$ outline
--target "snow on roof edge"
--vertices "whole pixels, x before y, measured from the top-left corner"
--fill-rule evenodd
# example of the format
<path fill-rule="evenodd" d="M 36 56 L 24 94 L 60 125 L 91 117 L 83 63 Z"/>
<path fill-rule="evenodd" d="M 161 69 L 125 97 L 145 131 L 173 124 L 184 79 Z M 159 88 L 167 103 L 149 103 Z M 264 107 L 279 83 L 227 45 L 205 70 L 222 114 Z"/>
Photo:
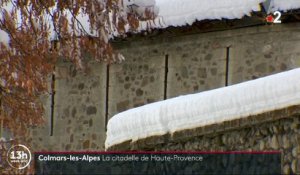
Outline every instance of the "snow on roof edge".
<path fill-rule="evenodd" d="M 155 22 L 151 22 L 151 28 L 165 28 L 171 26 L 177 27 L 186 25 L 190 25 L 196 21 L 199 21 L 207 19 L 239 19 L 246 15 L 250 15 L 251 11 L 261 11 L 259 4 L 266 0 L 249 0 L 245 1 L 235 0 L 226 1 L 222 0 L 215 0 L 213 4 L 211 0 L 185 0 L 184 2 L 181 0 L 156 0 L 155 6 L 159 9 Z M 147 29 L 147 22 L 141 22 L 139 31 Z"/>
<path fill-rule="evenodd" d="M 280 10 L 281 11 L 285 11 L 297 9 L 300 9 L 300 0 L 273 0 L 271 3 L 271 10 L 274 11 Z"/>
<path fill-rule="evenodd" d="M 291 106 L 300 104 L 300 68 L 262 78 L 230 86 L 195 94 L 186 95 L 132 109 L 118 114 L 109 120 L 107 127 L 107 137 L 105 143 L 105 148 L 130 140 L 134 141 L 151 136 L 164 134 L 186 129 L 190 129 L 203 126 L 241 118 Z"/>
<path fill-rule="evenodd" d="M 211 0 L 184 0 L 186 1 L 179 0 L 130 0 L 130 3 L 125 0 L 123 1 L 128 5 L 137 4 L 141 7 L 139 8 L 144 8 L 149 5 L 155 4 L 155 8 L 159 9 L 158 16 L 153 22 L 147 21 L 141 21 L 138 31 L 139 32 L 146 30 L 149 22 L 151 24 L 151 28 L 166 28 L 171 26 L 178 27 L 192 24 L 196 21 L 199 21 L 207 19 L 239 19 L 246 15 L 249 16 L 252 11 L 260 11 L 260 7 L 259 4 L 267 0 L 249 0 L 245 1 L 237 0 L 215 0 L 213 4 Z M 300 9 L 300 0 L 272 0 L 272 11 L 280 10 L 285 11 L 293 9 Z M 89 34 L 94 36 L 90 30 L 89 23 L 87 20 L 87 15 L 78 16 L 79 20 L 83 23 L 84 28 Z M 5 33 L 0 31 L 0 41 L 8 46 L 9 41 Z M 119 35 L 119 32 L 114 31 L 110 34 L 109 39 L 113 38 Z M 50 39 L 55 39 L 55 32 L 51 30 Z M 12 4 L 7 4 L 6 8 L 10 11 Z M 129 26 L 126 26 L 128 31 Z M 0 16 L 1 19 L 1 13 Z"/>

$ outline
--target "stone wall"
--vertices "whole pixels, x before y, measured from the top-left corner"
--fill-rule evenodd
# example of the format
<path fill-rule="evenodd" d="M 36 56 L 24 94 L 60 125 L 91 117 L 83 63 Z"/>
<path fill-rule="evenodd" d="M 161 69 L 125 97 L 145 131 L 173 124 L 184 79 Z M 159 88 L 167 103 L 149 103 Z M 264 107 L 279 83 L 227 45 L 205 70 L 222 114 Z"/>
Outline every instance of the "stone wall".
<path fill-rule="evenodd" d="M 145 37 L 132 41 L 114 43 L 115 47 L 125 56 L 126 60 L 120 63 L 107 66 L 103 63 L 89 62 L 86 71 L 78 71 L 72 64 L 62 61 L 57 65 L 55 79 L 55 95 L 43 97 L 46 110 L 45 125 L 37 128 L 32 129 L 33 150 L 104 150 L 105 126 L 109 118 L 118 113 L 131 108 L 181 95 L 199 92 L 229 85 L 271 74 L 291 69 L 300 65 L 300 22 L 291 24 L 269 25 L 216 32 L 188 35 L 177 37 L 163 37 L 155 38 Z"/>
<path fill-rule="evenodd" d="M 40 150 L 53 150 L 57 151 L 74 150 L 103 150 L 103 143 L 105 139 L 105 125 L 106 87 L 106 77 L 104 76 L 106 72 L 106 66 L 92 61 L 87 64 L 87 71 L 78 71 L 72 63 L 62 61 L 57 64 L 55 75 L 54 86 L 55 93 L 51 96 L 43 97 L 43 100 L 47 106 L 46 110 L 45 125 L 37 128 L 33 128 L 32 132 L 33 138 L 33 148 Z M 49 84 L 51 84 L 51 80 L 49 80 Z M 49 109 L 53 107 L 53 111 Z"/>
<path fill-rule="evenodd" d="M 130 141 L 108 148 L 108 150 L 136 150 L 159 151 L 240 151 L 280 151 L 282 154 L 281 169 L 284 174 L 300 174 L 300 106 L 293 106 L 293 107 L 282 109 L 240 119 L 187 130 L 179 131 L 161 136 L 155 136 L 143 139 L 133 142 Z"/>
<path fill-rule="evenodd" d="M 164 99 L 164 73 L 165 69 L 164 60 L 164 56 L 158 53 L 159 47 L 160 46 L 154 47 L 147 51 L 148 47 L 130 47 L 126 48 L 126 52 L 122 52 L 127 60 L 120 64 L 111 65 L 109 71 L 109 95 L 108 99 L 109 103 L 108 108 L 108 118 L 110 118 L 117 113 L 125 110 L 143 105 L 149 103 L 162 100 Z M 156 49 L 156 51 L 151 51 Z"/>

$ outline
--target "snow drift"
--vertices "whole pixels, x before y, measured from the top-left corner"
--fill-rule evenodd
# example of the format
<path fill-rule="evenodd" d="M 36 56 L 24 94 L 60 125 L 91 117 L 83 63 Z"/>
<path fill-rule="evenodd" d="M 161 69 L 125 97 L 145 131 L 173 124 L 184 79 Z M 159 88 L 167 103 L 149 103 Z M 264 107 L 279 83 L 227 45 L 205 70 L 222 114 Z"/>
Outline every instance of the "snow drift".
<path fill-rule="evenodd" d="M 117 114 L 109 120 L 107 128 L 107 136 L 105 146 L 107 148 L 125 141 L 131 140 L 135 141 L 142 138 L 146 138 L 150 136 L 167 134 L 165 133 L 194 128 L 223 122 L 250 116 L 265 112 L 300 104 L 300 68 L 293 70 L 250 81 L 230 86 L 195 94 L 187 95 L 158 102 L 133 109 Z"/>

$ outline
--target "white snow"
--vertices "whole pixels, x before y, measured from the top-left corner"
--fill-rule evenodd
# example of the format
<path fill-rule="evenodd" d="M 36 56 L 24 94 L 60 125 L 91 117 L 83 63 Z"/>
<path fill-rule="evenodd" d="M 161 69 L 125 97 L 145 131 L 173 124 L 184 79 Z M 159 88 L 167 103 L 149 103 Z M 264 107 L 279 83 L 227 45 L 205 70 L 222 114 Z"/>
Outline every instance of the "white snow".
<path fill-rule="evenodd" d="M 117 114 L 109 120 L 107 127 L 107 136 L 105 146 L 107 148 L 119 143 L 130 140 L 135 141 L 142 138 L 146 138 L 150 136 L 159 135 L 176 131 L 204 126 L 208 125 L 250 116 L 265 112 L 300 104 L 300 67 L 293 70 L 246 82 L 230 86 L 195 94 L 187 95 L 158 102 L 133 109 Z"/>
<path fill-rule="evenodd" d="M 141 21 L 139 30 L 137 31 L 146 30 L 150 23 L 150 28 L 165 28 L 171 26 L 179 26 L 190 25 L 197 20 L 199 21 L 207 19 L 211 20 L 214 19 L 239 19 L 246 15 L 250 15 L 251 12 L 261 10 L 259 4 L 266 0 L 123 0 L 125 7 L 131 8 L 134 6 L 135 10 L 140 14 L 143 13 L 146 8 L 153 6 L 153 10 L 158 17 L 153 21 Z M 272 11 L 280 10 L 285 11 L 293 9 L 300 9 L 300 0 L 272 0 L 271 5 Z M 90 24 L 87 15 L 78 15 L 78 20 L 81 22 L 83 27 L 87 33 L 93 36 L 98 36 L 95 32 L 90 30 Z M 7 35 L 2 31 L 0 31 L 0 42 L 7 42 Z M 4 8 L 11 12 L 12 7 L 12 3 L 8 3 Z M 53 30 L 53 26 L 49 25 L 52 30 L 50 35 L 50 39 L 56 38 Z M 108 37 L 113 39 L 113 35 L 118 37 L 119 33 L 118 32 L 114 32 Z M 71 18 L 70 14 L 68 14 L 68 18 Z M 47 17 L 49 21 L 51 18 Z M 0 20 L 1 18 L 1 12 L 0 14 Z M 128 25 L 126 28 L 128 29 Z"/>
<path fill-rule="evenodd" d="M 250 16 L 250 12 L 255 11 L 259 11 L 260 9 L 259 3 L 263 2 L 265 0 L 202 0 L 156 0 L 155 6 L 157 6 L 159 12 L 154 24 L 153 22 L 151 27 L 164 28 L 170 26 L 182 26 L 188 24 L 190 25 L 197 20 L 200 21 L 206 19 L 239 19 L 246 15 Z M 142 30 L 146 27 L 147 23 L 143 22 L 141 25 Z"/>
<path fill-rule="evenodd" d="M 9 44 L 10 38 L 7 32 L 4 31 L 0 29 L 0 43 L 2 43 L 6 45 L 8 45 Z"/>
<path fill-rule="evenodd" d="M 7 141 L 5 137 L 0 137 L 0 144 L 2 142 L 6 142 Z"/>
<path fill-rule="evenodd" d="M 10 39 L 10 38 L 7 32 L 4 31 L 0 29 L 0 44 L 2 43 L 7 46 L 8 46 Z M 8 11 L 11 11 L 12 7 L 12 4 L 5 4 L 2 10 L 1 8 L 0 11 L 0 19 L 1 21 L 3 17 L 2 17 L 3 9 L 5 9 Z"/>
<path fill-rule="evenodd" d="M 300 9 L 300 0 L 273 0 L 273 2 L 271 2 L 271 10 L 274 11 L 278 10 L 283 11 L 285 11 L 295 9 Z"/>
<path fill-rule="evenodd" d="M 138 30 L 143 30 L 147 29 L 149 23 L 151 24 L 151 28 L 165 28 L 171 26 L 179 26 L 190 25 L 196 21 L 199 21 L 207 19 L 211 20 L 216 19 L 241 19 L 244 15 L 250 16 L 250 13 L 254 11 L 261 11 L 259 4 L 267 0 L 200 0 L 156 0 L 155 2 L 145 3 L 149 0 L 124 0 L 126 5 L 129 4 L 136 4 L 139 8 L 143 10 L 145 6 L 153 5 L 154 3 L 155 12 L 157 12 L 157 17 L 154 21 L 146 21 L 140 23 L 140 29 Z M 271 0 L 271 11 L 277 11 L 275 10 L 285 11 L 300 8 L 300 0 Z"/>

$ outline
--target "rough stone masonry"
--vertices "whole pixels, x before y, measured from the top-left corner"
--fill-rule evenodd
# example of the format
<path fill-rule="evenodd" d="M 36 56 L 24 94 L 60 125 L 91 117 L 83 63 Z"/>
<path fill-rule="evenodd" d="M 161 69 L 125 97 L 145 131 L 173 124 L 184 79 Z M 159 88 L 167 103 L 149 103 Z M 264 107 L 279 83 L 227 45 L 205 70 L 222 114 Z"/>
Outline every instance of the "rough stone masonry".
<path fill-rule="evenodd" d="M 105 128 L 107 120 L 115 114 L 131 108 L 180 95 L 199 92 L 224 86 L 234 84 L 294 68 L 300 65 L 300 23 L 261 26 L 224 31 L 198 34 L 175 37 L 143 38 L 133 41 L 116 43 L 115 46 L 127 59 L 121 63 L 108 66 L 102 63 L 88 61 L 86 71 L 79 71 L 70 63 L 61 61 L 56 67 L 55 88 L 55 96 L 43 96 L 46 111 L 45 125 L 31 129 L 32 135 L 31 141 L 32 145 L 31 150 L 36 151 L 46 150 L 53 151 L 104 150 Z M 295 162 L 295 151 L 298 154 L 294 138 L 299 138 L 295 130 L 283 131 L 278 133 L 272 132 L 266 136 L 261 136 L 257 144 L 255 140 L 249 141 L 248 146 L 241 147 L 243 142 L 232 138 L 256 131 L 254 126 L 251 132 L 246 129 L 224 134 L 213 139 L 204 136 L 195 138 L 198 143 L 175 144 L 169 143 L 160 149 L 195 149 L 206 149 L 213 142 L 224 140 L 223 146 L 211 147 L 222 150 L 231 145 L 235 149 L 250 148 L 250 144 L 256 148 L 268 148 L 272 145 L 280 149 L 284 149 L 290 161 L 289 168 L 284 164 L 284 170 L 292 171 L 299 162 Z M 289 119 L 285 121 L 274 121 L 279 126 L 285 128 L 294 122 Z M 280 148 L 286 143 L 287 148 Z M 54 104 L 52 104 L 51 98 L 54 98 Z M 265 129 L 259 132 L 264 132 L 269 129 Z M 261 128 L 258 124 L 255 128 Z"/>
<path fill-rule="evenodd" d="M 281 169 L 283 174 L 299 174 L 300 172 L 300 106 L 295 106 L 287 108 L 280 109 L 270 112 L 263 113 L 258 115 L 240 119 L 192 129 L 179 131 L 161 136 L 154 136 L 133 142 L 129 141 L 111 147 L 107 150 L 136 150 L 159 151 L 275 151 L 273 150 L 282 152 Z M 257 174 L 257 172 L 263 172 L 268 173 L 268 170 L 257 169 L 253 167 L 249 170 L 249 174 Z M 232 167 L 235 169 L 240 169 L 243 167 Z"/>

